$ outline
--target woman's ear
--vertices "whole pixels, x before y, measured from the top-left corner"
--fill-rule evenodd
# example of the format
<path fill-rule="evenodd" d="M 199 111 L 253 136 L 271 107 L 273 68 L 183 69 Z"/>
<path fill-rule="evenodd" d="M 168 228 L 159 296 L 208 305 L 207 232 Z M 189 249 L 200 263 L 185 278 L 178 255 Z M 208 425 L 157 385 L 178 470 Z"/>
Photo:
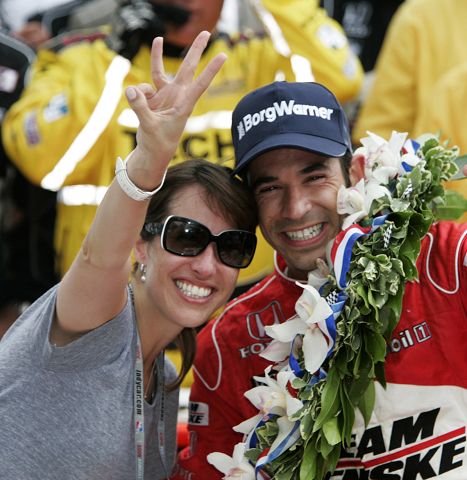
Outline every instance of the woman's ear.
<path fill-rule="evenodd" d="M 365 157 L 361 154 L 357 154 L 352 157 L 351 163 L 349 171 L 349 174 L 351 185 L 356 185 L 365 175 Z"/>
<path fill-rule="evenodd" d="M 147 248 L 148 242 L 144 241 L 141 237 L 139 237 L 135 244 L 134 251 L 135 256 L 135 260 L 140 264 L 144 264 L 147 263 Z"/>

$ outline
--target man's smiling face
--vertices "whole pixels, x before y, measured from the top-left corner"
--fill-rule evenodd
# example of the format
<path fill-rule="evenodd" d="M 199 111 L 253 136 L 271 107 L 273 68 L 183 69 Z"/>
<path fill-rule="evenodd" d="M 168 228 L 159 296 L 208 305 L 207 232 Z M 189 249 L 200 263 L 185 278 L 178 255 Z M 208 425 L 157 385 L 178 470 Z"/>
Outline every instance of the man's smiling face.
<path fill-rule="evenodd" d="M 289 268 L 289 275 L 297 279 L 306 279 L 308 272 L 316 267 L 316 259 L 325 257 L 326 245 L 337 235 L 341 227 L 341 216 L 337 213 L 336 200 L 339 187 L 345 183 L 340 160 L 323 156 L 303 150 L 290 148 L 278 148 L 264 153 L 253 160 L 248 168 L 249 182 L 254 191 L 258 207 L 260 227 L 266 239 L 286 261 Z"/>

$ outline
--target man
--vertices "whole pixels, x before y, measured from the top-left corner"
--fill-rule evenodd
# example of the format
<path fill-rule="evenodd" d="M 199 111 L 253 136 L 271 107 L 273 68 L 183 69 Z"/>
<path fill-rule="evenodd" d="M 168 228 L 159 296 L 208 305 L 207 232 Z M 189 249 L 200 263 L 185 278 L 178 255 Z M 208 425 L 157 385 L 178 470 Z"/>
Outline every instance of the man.
<path fill-rule="evenodd" d="M 284 321 L 295 314 L 295 303 L 303 291 L 294 281 L 306 282 L 308 272 L 318 269 L 325 256 L 326 246 L 340 230 L 341 220 L 336 210 L 337 190 L 349 180 L 353 184 L 363 177 L 364 167 L 361 155 L 351 157 L 351 143 L 344 112 L 332 93 L 320 84 L 277 82 L 258 89 L 244 97 L 233 112 L 232 131 L 236 156 L 236 172 L 243 176 L 254 191 L 259 211 L 260 227 L 265 237 L 277 252 L 275 272 L 226 307 L 219 317 L 211 321 L 200 333 L 189 414 L 190 446 L 180 453 L 178 477 L 192 480 L 221 478 L 221 474 L 207 464 L 206 455 L 215 450 L 231 455 L 234 445 L 242 440 L 242 436 L 231 428 L 258 412 L 242 394 L 254 386 L 253 376 L 261 376 L 269 362 L 259 356 L 270 340 L 265 333 L 265 326 Z M 374 416 L 366 428 L 358 415 L 354 428 L 354 447 L 339 464 L 332 478 L 414 478 L 419 474 L 429 478 L 449 472 L 444 478 L 466 478 L 465 429 L 467 418 L 467 381 L 461 373 L 466 368 L 467 300 L 466 284 L 467 226 L 449 222 L 441 222 L 434 225 L 423 241 L 418 263 L 419 282 L 408 283 L 405 292 L 402 315 L 390 341 L 385 365 L 388 389 L 378 388 Z M 398 472 L 386 477 L 384 472 Z"/>
<path fill-rule="evenodd" d="M 116 156 L 134 148 L 137 122 L 122 93 L 127 85 L 149 82 L 149 50 L 153 37 L 164 35 L 164 63 L 167 77 L 173 77 L 182 61 L 187 47 L 201 30 L 214 31 L 223 5 L 223 0 L 167 1 L 132 0 L 125 3 L 118 11 L 112 26 L 112 33 L 105 39 L 77 42 L 69 46 L 65 37 L 59 47 L 40 51 L 31 82 L 19 101 L 10 109 L 4 123 L 3 141 L 12 160 L 30 181 L 46 189 L 58 192 L 57 217 L 55 231 L 56 268 L 61 276 L 66 272 L 78 250 L 94 216 L 96 208 L 113 176 Z M 220 32 L 213 35 L 199 65 L 199 71 L 220 51 L 228 53 L 229 59 L 210 87 L 197 104 L 179 144 L 173 164 L 191 158 L 206 158 L 213 162 L 230 163 L 233 155 L 230 127 L 231 112 L 237 101 L 247 92 L 280 76 L 289 80 L 308 80 L 313 77 L 333 89 L 342 101 L 350 100 L 358 94 L 362 79 L 362 67 L 350 50 L 342 28 L 311 0 L 265 0 L 260 10 L 271 32 L 270 37 L 247 35 L 232 38 Z M 241 277 L 241 284 L 249 284 L 261 278 L 272 269 L 272 252 L 263 241 L 261 252 Z"/>

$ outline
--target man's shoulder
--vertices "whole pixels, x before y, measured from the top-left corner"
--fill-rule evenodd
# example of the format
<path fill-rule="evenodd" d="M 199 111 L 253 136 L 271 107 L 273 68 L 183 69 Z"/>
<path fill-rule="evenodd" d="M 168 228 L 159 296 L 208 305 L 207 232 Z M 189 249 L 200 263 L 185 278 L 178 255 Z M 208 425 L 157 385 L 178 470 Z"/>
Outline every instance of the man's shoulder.
<path fill-rule="evenodd" d="M 459 223 L 452 221 L 439 221 L 432 225 L 422 245 L 422 252 L 435 249 L 437 252 L 449 254 L 454 249 L 460 248 L 464 244 L 466 244 L 467 223 Z"/>
<path fill-rule="evenodd" d="M 433 288 L 445 293 L 455 293 L 460 291 L 462 280 L 462 272 L 467 256 L 467 224 L 448 221 L 442 221 L 434 223 L 422 241 L 421 250 L 417 262 L 417 267 L 419 274 L 420 284 L 428 288 Z"/>

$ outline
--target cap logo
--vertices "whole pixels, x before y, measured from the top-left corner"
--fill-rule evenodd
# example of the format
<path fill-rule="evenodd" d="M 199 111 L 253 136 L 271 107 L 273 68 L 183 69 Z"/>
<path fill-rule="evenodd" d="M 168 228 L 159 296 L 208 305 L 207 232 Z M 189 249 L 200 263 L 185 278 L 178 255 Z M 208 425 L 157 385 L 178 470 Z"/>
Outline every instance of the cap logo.
<path fill-rule="evenodd" d="M 331 117 L 334 112 L 334 109 L 306 104 L 296 104 L 294 99 L 287 101 L 283 100 L 279 103 L 275 101 L 272 106 L 263 109 L 255 113 L 245 115 L 237 125 L 237 130 L 240 141 L 250 129 L 265 121 L 270 123 L 275 122 L 277 118 L 286 115 L 305 115 L 322 118 L 322 119 L 330 121 Z"/>

